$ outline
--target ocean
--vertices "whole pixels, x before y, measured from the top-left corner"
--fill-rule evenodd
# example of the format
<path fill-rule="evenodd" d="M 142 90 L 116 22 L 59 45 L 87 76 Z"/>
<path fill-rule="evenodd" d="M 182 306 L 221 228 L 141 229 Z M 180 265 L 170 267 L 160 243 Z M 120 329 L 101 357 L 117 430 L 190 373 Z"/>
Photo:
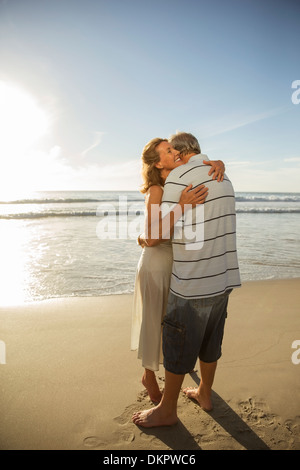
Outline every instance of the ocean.
<path fill-rule="evenodd" d="M 144 215 L 144 202 L 143 195 L 137 191 L 118 192 L 114 191 L 53 191 L 34 193 L 26 197 L 8 200 L 2 197 L 0 201 L 0 306 L 53 298 L 80 296 L 95 296 L 133 293 L 136 267 L 142 250 L 136 243 L 136 236 L 143 231 Z M 236 193 L 237 227 L 237 237 L 238 253 L 242 282 L 254 280 L 291 278 L 300 277 L 300 193 Z"/>

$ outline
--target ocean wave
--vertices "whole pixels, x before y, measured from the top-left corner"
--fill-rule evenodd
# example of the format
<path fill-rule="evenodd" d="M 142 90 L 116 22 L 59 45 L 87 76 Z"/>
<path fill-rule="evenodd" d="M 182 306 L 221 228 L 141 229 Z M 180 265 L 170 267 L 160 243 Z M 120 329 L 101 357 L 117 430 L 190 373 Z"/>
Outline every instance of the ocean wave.
<path fill-rule="evenodd" d="M 0 219 L 36 219 L 41 218 L 62 217 L 79 217 L 92 216 L 96 216 L 96 211 L 82 211 L 56 212 L 52 212 L 48 211 L 50 212 L 31 212 L 12 214 L 2 214 L 0 215 Z"/>
<path fill-rule="evenodd" d="M 3 219 L 9 220 L 18 219 L 29 219 L 52 218 L 84 217 L 94 217 L 96 216 L 100 218 L 113 215 L 118 216 L 128 216 L 135 217 L 144 215 L 144 210 L 130 211 L 115 211 L 101 210 L 100 212 L 95 210 L 91 210 L 89 211 L 68 211 L 54 212 L 50 211 L 44 212 L 30 212 L 10 214 L 0 214 L 0 220 Z M 246 209 L 241 207 L 241 209 L 237 208 L 236 213 L 261 214 L 300 214 L 300 208 L 255 208 L 251 207 Z"/>
<path fill-rule="evenodd" d="M 50 198 L 34 199 L 36 198 L 28 199 L 23 199 L 7 201 L 0 201 L 0 205 L 4 205 L 39 204 L 65 204 L 88 203 L 119 203 L 119 197 L 109 198 L 103 198 L 99 197 L 98 199 L 94 198 Z M 140 202 L 144 199 L 131 197 L 126 196 L 126 201 L 131 202 Z"/>
<path fill-rule="evenodd" d="M 68 194 L 64 195 L 58 194 L 54 195 L 50 194 L 44 195 L 38 194 L 31 197 L 8 200 L 0 200 L 0 205 L 30 205 L 34 204 L 39 205 L 56 204 L 60 205 L 65 204 L 105 203 L 111 203 L 116 204 L 122 201 L 123 203 L 122 197 L 126 201 L 139 203 L 144 201 L 144 197 L 141 193 L 137 192 L 133 194 L 124 192 L 111 192 L 113 193 L 99 191 L 93 194 L 77 195 Z M 236 192 L 236 202 L 239 203 L 292 203 L 300 203 L 300 193 L 250 193 Z"/>
<path fill-rule="evenodd" d="M 46 218 L 57 217 L 61 218 L 74 217 L 94 217 L 92 216 L 102 217 L 111 215 L 122 216 L 128 215 L 129 216 L 136 216 L 143 215 L 144 211 L 139 210 L 135 211 L 127 210 L 129 211 L 115 211 L 101 210 L 99 213 L 99 210 L 91 210 L 89 211 L 64 211 L 58 212 L 54 211 L 40 212 L 31 212 L 4 214 L 0 214 L 0 219 L 9 219 L 7 220 L 16 219 L 31 219 Z"/>
<path fill-rule="evenodd" d="M 286 213 L 291 214 L 295 214 L 300 213 L 300 208 L 255 208 L 251 207 L 253 208 L 240 208 L 242 209 L 237 208 L 236 211 L 237 214 L 240 213 L 263 214 L 282 214 Z"/>
<path fill-rule="evenodd" d="M 26 204 L 56 204 L 66 203 L 64 204 L 73 203 L 94 202 L 100 202 L 100 199 L 96 199 L 76 198 L 75 199 L 65 198 L 56 199 L 54 198 L 36 199 L 32 198 L 34 199 L 24 199 L 8 201 L 0 201 L 0 204 L 9 204 L 13 205 Z"/>
<path fill-rule="evenodd" d="M 270 203 L 283 202 L 288 202 L 295 203 L 300 202 L 300 196 L 298 195 L 281 195 L 283 196 L 277 195 L 270 195 L 262 196 L 248 195 L 246 196 L 236 196 L 236 202 L 245 202 L 249 203 L 258 202 L 266 202 Z"/>

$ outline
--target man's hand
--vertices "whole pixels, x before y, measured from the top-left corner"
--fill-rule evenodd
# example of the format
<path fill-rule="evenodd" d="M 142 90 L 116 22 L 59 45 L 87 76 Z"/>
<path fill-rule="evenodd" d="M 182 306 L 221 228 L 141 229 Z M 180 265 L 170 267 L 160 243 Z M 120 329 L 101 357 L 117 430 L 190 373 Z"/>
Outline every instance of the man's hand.
<path fill-rule="evenodd" d="M 224 177 L 225 170 L 225 166 L 223 162 L 221 160 L 215 161 L 207 161 L 203 160 L 203 163 L 212 167 L 209 172 L 208 174 L 209 176 L 213 175 L 212 178 L 214 180 L 218 179 L 216 180 L 219 182 L 223 181 Z"/>

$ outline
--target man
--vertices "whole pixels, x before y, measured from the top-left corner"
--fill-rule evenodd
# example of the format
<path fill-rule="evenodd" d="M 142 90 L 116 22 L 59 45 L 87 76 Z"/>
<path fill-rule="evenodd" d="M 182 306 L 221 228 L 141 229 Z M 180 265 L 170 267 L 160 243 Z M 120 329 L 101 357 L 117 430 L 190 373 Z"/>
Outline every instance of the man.
<path fill-rule="evenodd" d="M 232 185 L 226 174 L 221 184 L 207 176 L 207 167 L 202 162 L 208 158 L 202 154 L 196 137 L 186 133 L 179 133 L 170 139 L 171 145 L 179 152 L 185 164 L 172 171 L 168 177 L 164 186 L 163 205 L 169 209 L 178 202 L 182 189 L 192 183 L 193 188 L 204 183 L 209 189 L 208 196 L 204 204 L 192 210 L 188 218 L 186 212 L 182 227 L 178 227 L 173 236 L 173 263 L 170 290 L 166 315 L 163 324 L 163 344 L 165 375 L 165 390 L 162 400 L 155 408 L 133 414 L 133 423 L 145 427 L 172 425 L 177 423 L 177 401 L 185 374 L 192 370 L 198 357 L 200 361 L 201 381 L 198 388 L 184 390 L 188 397 L 196 399 L 204 410 L 208 411 L 212 409 L 211 392 L 218 360 L 220 356 L 229 295 L 233 288 L 241 286 L 236 247 L 235 218 L 235 198 Z"/>

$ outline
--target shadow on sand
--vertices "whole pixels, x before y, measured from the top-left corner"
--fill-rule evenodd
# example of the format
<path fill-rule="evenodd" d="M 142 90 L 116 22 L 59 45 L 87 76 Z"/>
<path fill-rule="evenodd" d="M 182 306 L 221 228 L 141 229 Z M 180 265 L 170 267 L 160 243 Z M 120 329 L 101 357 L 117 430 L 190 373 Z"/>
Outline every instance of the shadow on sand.
<path fill-rule="evenodd" d="M 214 420 L 234 439 L 246 450 L 271 450 L 266 444 L 243 420 L 217 393 L 213 391 L 212 396 L 214 408 L 208 415 Z M 179 419 L 178 424 L 169 428 L 167 433 L 165 427 L 161 428 L 157 427 L 153 428 L 141 428 L 146 435 L 151 435 L 163 442 L 172 450 L 202 450 L 191 433 L 187 429 Z M 198 386 L 200 382 L 200 379 L 195 371 L 190 375 Z M 195 403 L 198 404 L 195 400 L 191 400 Z"/>
<path fill-rule="evenodd" d="M 243 420 L 216 392 L 212 391 L 212 398 L 214 405 L 214 409 L 209 414 L 227 433 L 247 450 L 271 450 L 266 444 Z M 190 375 L 198 386 L 200 383 L 200 378 L 194 370 Z M 195 403 L 198 403 L 194 400 Z"/>
<path fill-rule="evenodd" d="M 179 419 L 177 424 L 168 428 L 166 433 L 166 427 L 141 428 L 144 434 L 154 436 L 162 442 L 164 442 L 169 449 L 176 450 L 202 450 L 191 434 Z"/>

